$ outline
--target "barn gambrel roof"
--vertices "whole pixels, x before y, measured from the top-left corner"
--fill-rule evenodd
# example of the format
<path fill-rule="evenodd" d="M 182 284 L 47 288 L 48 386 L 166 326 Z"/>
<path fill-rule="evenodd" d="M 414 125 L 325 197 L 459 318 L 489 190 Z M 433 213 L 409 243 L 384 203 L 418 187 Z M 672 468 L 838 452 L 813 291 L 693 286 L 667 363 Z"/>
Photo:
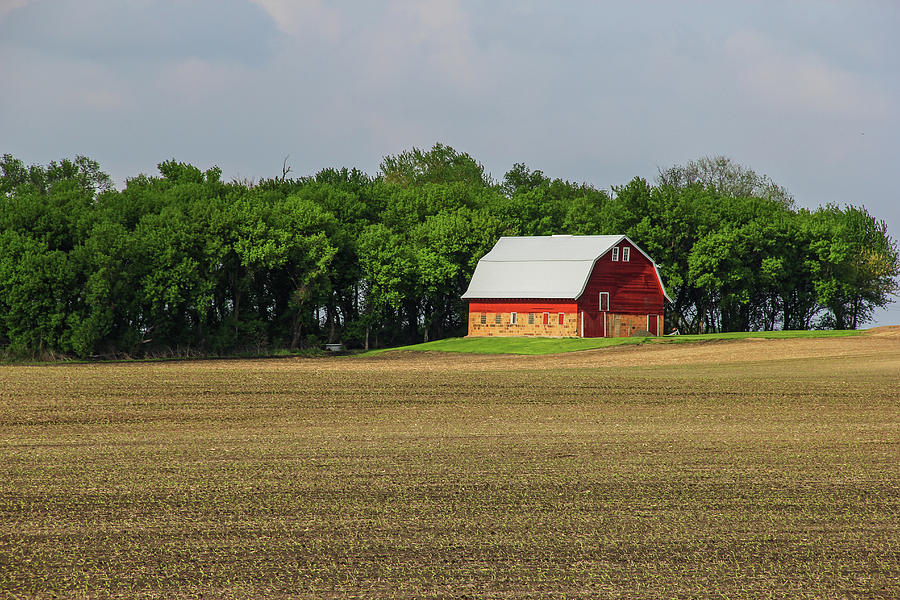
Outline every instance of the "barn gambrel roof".
<path fill-rule="evenodd" d="M 462 299 L 490 298 L 501 299 L 526 298 L 561 299 L 578 299 L 582 294 L 597 260 L 625 239 L 647 258 L 654 267 L 663 295 L 670 301 L 664 290 L 658 270 L 653 260 L 625 235 L 607 235 L 585 236 L 555 235 L 549 236 L 502 237 L 478 263 L 467 291 L 463 294 Z"/>

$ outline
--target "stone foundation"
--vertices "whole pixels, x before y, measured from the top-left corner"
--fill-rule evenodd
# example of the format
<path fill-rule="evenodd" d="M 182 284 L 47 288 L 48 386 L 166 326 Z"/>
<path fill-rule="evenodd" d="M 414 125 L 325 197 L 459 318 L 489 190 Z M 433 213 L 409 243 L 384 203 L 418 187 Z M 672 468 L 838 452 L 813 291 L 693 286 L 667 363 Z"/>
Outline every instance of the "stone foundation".
<path fill-rule="evenodd" d="M 610 313 L 607 316 L 607 337 L 629 337 L 637 331 L 647 330 L 647 315 L 614 314 Z"/>
<path fill-rule="evenodd" d="M 578 313 L 565 313 L 563 325 L 559 324 L 558 313 L 549 313 L 549 324 L 543 325 L 543 313 L 517 313 L 517 322 L 514 324 L 510 322 L 511 313 L 469 313 L 468 328 L 469 337 L 504 336 L 553 337 L 577 337 L 579 333 L 579 318 Z M 533 316 L 533 322 L 529 323 L 529 314 Z M 499 314 L 499 323 L 496 321 Z M 481 322 L 484 315 L 484 323 Z"/>
<path fill-rule="evenodd" d="M 563 325 L 558 324 L 558 313 L 549 313 L 549 324 L 543 325 L 543 313 L 517 313 L 517 323 L 511 323 L 511 313 L 469 312 L 468 327 L 468 336 L 473 337 L 508 336 L 539 337 L 577 337 L 581 336 L 580 315 L 573 312 L 565 313 Z M 616 314 L 606 313 L 606 337 L 628 337 L 639 331 L 647 330 L 647 315 Z M 663 330 L 662 318 L 658 316 L 658 332 Z M 534 316 L 530 320 L 529 315 Z"/>

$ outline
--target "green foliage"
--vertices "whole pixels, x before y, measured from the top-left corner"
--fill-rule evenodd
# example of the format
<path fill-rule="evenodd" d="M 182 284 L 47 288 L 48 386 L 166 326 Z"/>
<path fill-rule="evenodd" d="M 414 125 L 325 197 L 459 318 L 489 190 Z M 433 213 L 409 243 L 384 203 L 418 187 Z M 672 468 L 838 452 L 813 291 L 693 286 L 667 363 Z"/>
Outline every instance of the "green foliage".
<path fill-rule="evenodd" d="M 384 347 L 465 334 L 466 305 L 461 299 L 479 258 L 503 235 L 598 234 L 625 233 L 656 260 L 670 298 L 665 321 L 683 333 L 817 328 L 858 328 L 895 295 L 900 267 L 897 248 L 884 225 L 859 206 L 827 206 L 813 212 L 793 210 L 788 193 L 768 179 L 725 158 L 705 159 L 661 172 L 656 186 L 639 177 L 610 191 L 553 178 L 518 162 L 496 185 L 472 156 L 439 143 L 427 151 L 415 149 L 385 158 L 377 178 L 348 168 L 320 170 L 314 177 L 224 183 L 218 166 L 206 170 L 170 159 L 158 164 L 160 176 L 137 175 L 117 191 L 95 161 L 83 157 L 30 167 L 8 153 L 0 157 L 0 352 L 6 355 L 95 357 L 261 353 L 338 341 L 362 347 Z"/>
<path fill-rule="evenodd" d="M 460 182 L 468 185 L 485 186 L 491 185 L 485 174 L 483 166 L 468 154 L 458 152 L 450 147 L 437 142 L 430 151 L 423 151 L 417 148 L 384 158 L 380 166 L 381 174 L 388 183 L 404 186 L 409 186 L 427 183 L 441 183 Z"/>
<path fill-rule="evenodd" d="M 772 181 L 768 176 L 759 174 L 751 169 L 735 163 L 730 158 L 723 156 L 704 157 L 683 165 L 677 165 L 665 170 L 660 170 L 657 180 L 660 185 L 681 188 L 693 185 L 710 188 L 722 195 L 733 197 L 755 197 L 776 201 L 789 208 L 793 203 L 793 199 L 786 189 Z"/>
<path fill-rule="evenodd" d="M 900 273 L 900 264 L 896 243 L 888 236 L 885 222 L 874 220 L 864 208 L 852 206 L 840 207 L 830 205 L 816 211 L 808 216 L 808 228 L 811 233 L 811 266 L 816 276 L 815 287 L 821 302 L 830 311 L 823 323 L 830 327 L 855 329 L 870 318 L 875 307 L 884 306 L 898 290 L 897 278 Z"/>
<path fill-rule="evenodd" d="M 516 163 L 511 170 L 505 174 L 501 187 L 504 194 L 510 197 L 516 194 L 528 192 L 550 182 L 540 170 L 532 170 L 523 163 Z"/>

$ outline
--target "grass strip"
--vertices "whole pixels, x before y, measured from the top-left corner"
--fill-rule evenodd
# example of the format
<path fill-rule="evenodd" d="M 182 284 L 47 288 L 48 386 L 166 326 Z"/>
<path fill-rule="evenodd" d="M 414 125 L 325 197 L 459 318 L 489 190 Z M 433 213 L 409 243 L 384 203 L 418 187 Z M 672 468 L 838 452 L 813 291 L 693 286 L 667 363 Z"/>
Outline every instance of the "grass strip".
<path fill-rule="evenodd" d="M 617 338 L 563 338 L 541 337 L 466 337 L 450 338 L 412 345 L 371 351 L 366 355 L 373 355 L 391 351 L 430 351 L 481 354 L 508 354 L 537 355 L 589 350 L 626 345 L 643 344 L 684 343 L 748 339 L 777 339 L 845 337 L 864 334 L 862 330 L 807 330 L 803 331 L 782 331 L 738 332 L 654 337 L 644 336 Z"/>

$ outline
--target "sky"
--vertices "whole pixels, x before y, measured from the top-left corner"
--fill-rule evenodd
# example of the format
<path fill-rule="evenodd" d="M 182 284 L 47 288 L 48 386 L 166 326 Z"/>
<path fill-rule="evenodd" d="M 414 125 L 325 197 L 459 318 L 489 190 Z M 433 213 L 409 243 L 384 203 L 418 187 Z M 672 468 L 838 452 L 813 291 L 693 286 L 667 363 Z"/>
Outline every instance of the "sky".
<path fill-rule="evenodd" d="M 829 203 L 862 205 L 885 223 L 894 239 L 900 238 L 900 35 L 900 2 L 890 0 L 589 2 L 585 1 L 475 0 L 0 0 L 0 153 L 9 153 L 31 165 L 82 155 L 96 159 L 119 186 L 138 173 L 157 174 L 156 164 L 172 158 L 204 169 L 219 165 L 226 180 L 279 177 L 286 157 L 292 176 L 311 175 L 326 167 L 356 167 L 374 176 L 383 157 L 441 142 L 475 157 L 496 180 L 519 161 L 548 175 L 608 189 L 639 176 L 652 181 L 660 170 L 706 156 L 724 155 L 788 188 L 798 206 L 812 208 Z M 873 324 L 900 324 L 900 302 L 877 314 Z"/>

